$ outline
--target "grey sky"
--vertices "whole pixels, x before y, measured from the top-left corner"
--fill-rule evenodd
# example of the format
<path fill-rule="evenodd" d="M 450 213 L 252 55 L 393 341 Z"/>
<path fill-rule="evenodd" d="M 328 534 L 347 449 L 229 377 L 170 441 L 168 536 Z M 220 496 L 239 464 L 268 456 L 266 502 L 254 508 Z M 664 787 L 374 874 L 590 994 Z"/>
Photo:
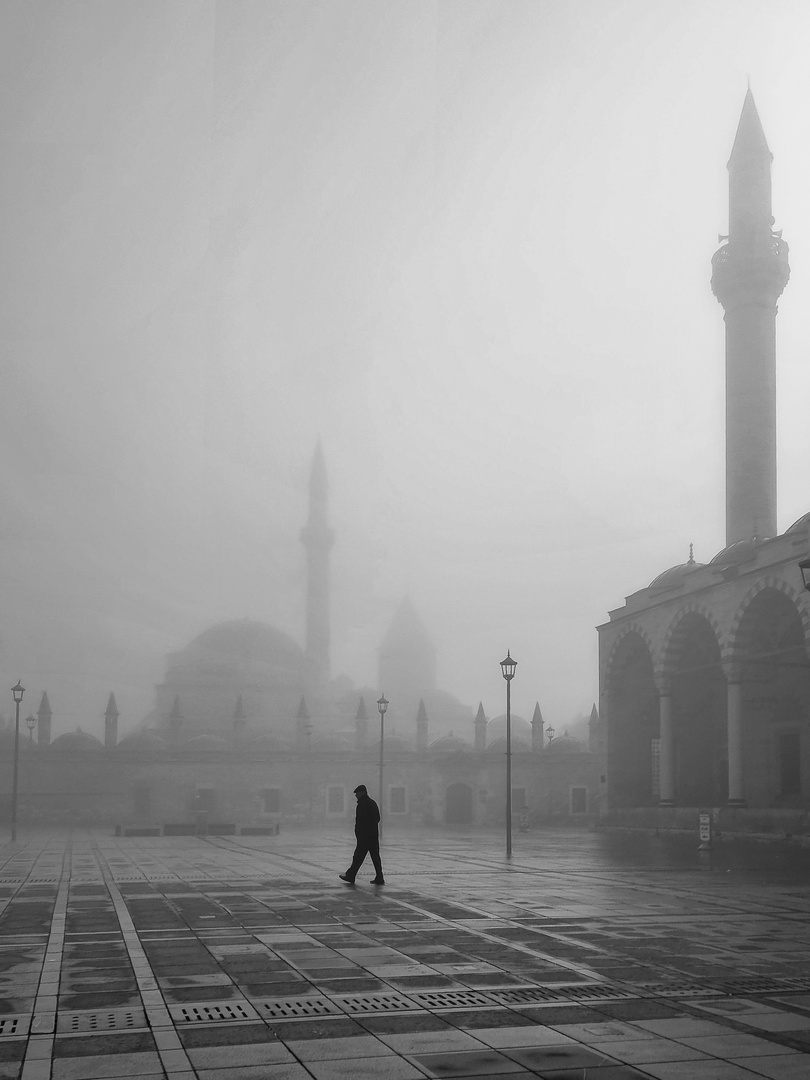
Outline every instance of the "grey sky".
<path fill-rule="evenodd" d="M 663 568 L 686 559 L 690 541 L 703 562 L 723 547 L 723 320 L 709 287 L 710 258 L 727 223 L 725 168 L 749 75 L 774 160 L 774 212 L 791 246 L 792 275 L 778 318 L 780 529 L 810 508 L 806 484 L 810 257 L 810 10 L 804 2 L 362 2 L 6 1 L 0 8 L 0 127 L 4 142 L 2 280 L 5 407 L 2 440 L 2 670 L 52 698 L 55 733 L 77 725 L 99 732 L 107 693 L 114 689 L 126 726 L 148 712 L 165 654 L 217 619 L 251 615 L 302 637 L 304 562 L 297 536 L 305 515 L 306 479 L 315 439 L 323 439 L 331 482 L 334 547 L 333 669 L 374 683 L 377 641 L 406 589 L 438 643 L 441 685 L 494 714 L 504 707 L 498 663 L 508 646 L 519 662 L 512 701 L 525 716 L 538 698 L 548 721 L 562 726 L 596 697 L 596 623 Z"/>

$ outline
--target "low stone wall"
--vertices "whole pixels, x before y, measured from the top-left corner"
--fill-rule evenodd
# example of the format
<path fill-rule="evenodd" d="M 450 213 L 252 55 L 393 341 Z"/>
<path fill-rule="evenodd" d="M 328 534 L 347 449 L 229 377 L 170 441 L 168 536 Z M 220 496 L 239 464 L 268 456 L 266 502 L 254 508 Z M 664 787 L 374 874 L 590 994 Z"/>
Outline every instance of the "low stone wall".
<path fill-rule="evenodd" d="M 700 813 L 710 812 L 712 817 L 712 830 L 715 838 L 748 837 L 752 838 L 805 840 L 810 844 L 810 811 L 802 809 L 783 809 L 680 807 L 638 807 L 610 810 L 599 822 L 599 828 L 608 828 L 678 833 L 698 833 Z"/>

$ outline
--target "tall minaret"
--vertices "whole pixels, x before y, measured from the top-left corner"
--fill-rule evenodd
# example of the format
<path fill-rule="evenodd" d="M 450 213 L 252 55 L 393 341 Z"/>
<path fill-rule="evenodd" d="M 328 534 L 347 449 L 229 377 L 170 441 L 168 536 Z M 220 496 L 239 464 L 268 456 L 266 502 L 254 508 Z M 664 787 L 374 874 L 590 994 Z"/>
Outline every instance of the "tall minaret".
<path fill-rule="evenodd" d="M 788 246 L 774 230 L 771 206 L 771 157 L 750 88 L 745 99 L 729 163 L 729 229 L 728 242 L 713 255 L 712 290 L 726 311 L 726 545 L 755 536 L 776 536 L 776 407 L 775 384 L 775 321 L 777 301 L 789 278 Z"/>
<path fill-rule="evenodd" d="M 307 561 L 306 656 L 310 683 L 314 686 L 323 685 L 330 678 L 330 576 L 329 553 L 334 541 L 334 535 L 327 522 L 328 500 L 328 484 L 323 453 L 319 439 L 313 456 L 309 487 L 309 507 L 307 523 L 301 532 L 301 541 L 306 551 Z"/>

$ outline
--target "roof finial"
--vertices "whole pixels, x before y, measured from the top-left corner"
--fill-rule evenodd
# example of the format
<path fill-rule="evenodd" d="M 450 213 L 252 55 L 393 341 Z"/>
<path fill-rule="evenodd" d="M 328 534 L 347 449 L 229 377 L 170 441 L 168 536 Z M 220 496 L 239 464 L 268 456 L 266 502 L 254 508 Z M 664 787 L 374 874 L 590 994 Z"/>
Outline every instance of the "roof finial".
<path fill-rule="evenodd" d="M 690 543 L 689 548 L 689 553 L 688 564 L 694 564 L 695 560 L 694 561 L 693 548 L 694 547 L 693 543 Z"/>

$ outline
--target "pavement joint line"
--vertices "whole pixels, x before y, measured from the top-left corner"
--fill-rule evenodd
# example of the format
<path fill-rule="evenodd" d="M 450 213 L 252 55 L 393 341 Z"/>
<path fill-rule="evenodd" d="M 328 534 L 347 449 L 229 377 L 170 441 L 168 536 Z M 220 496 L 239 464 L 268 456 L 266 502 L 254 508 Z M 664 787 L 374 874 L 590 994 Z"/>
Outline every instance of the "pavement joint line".
<path fill-rule="evenodd" d="M 156 977 L 140 940 L 123 896 L 111 875 L 98 846 L 94 844 L 94 851 L 118 920 L 128 957 L 132 966 L 147 1021 L 151 1028 L 167 1028 L 173 1025 L 171 1017 L 161 991 L 152 987 L 157 985 Z M 164 1068 L 168 1076 L 193 1074 L 192 1065 L 184 1049 L 158 1050 Z M 20 1080 L 29 1080 L 23 1076 Z"/>

